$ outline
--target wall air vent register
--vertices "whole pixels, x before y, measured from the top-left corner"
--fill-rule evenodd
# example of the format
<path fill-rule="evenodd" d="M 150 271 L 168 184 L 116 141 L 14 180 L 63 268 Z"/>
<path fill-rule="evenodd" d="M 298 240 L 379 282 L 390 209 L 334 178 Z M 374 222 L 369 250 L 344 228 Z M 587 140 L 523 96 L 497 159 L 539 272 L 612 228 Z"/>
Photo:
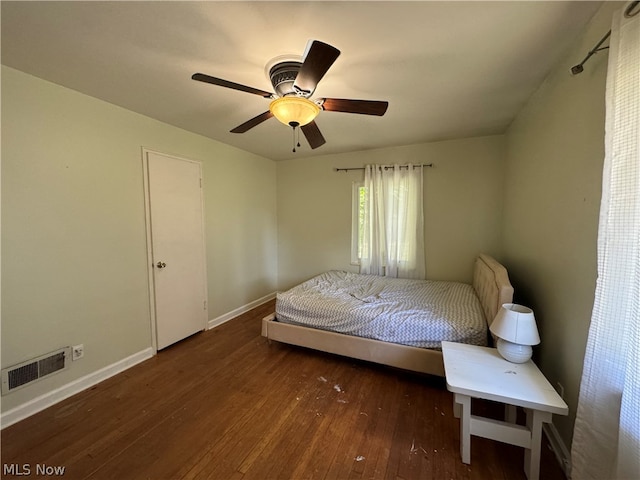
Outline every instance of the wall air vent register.
<path fill-rule="evenodd" d="M 71 358 L 71 347 L 64 347 L 64 348 L 7 368 L 2 370 L 2 376 L 1 393 L 4 395 L 26 385 L 58 372 L 66 368 Z"/>

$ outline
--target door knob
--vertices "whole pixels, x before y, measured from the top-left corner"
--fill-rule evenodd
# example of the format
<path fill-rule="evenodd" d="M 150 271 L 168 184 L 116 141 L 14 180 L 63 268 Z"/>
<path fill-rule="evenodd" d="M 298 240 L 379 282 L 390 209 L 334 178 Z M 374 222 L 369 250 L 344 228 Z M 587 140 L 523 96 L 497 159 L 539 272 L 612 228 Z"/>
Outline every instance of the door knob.
<path fill-rule="evenodd" d="M 166 263 L 164 262 L 158 261 L 156 265 L 157 268 L 161 269 L 166 267 Z"/>

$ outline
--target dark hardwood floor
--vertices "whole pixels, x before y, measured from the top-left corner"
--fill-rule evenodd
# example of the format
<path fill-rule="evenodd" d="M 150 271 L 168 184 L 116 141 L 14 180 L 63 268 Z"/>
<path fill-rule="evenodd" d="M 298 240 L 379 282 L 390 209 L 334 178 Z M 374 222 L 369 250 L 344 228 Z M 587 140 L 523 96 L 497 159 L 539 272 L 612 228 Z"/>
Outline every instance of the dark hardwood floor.
<path fill-rule="evenodd" d="M 452 398 L 442 378 L 424 376 L 267 341 L 260 336 L 261 319 L 275 308 L 272 301 L 212 330 L 195 335 L 163 351 L 151 359 L 2 431 L 3 478 L 13 478 L 4 465 L 30 465 L 31 477 L 37 477 L 36 466 L 64 467 L 64 479 L 305 479 L 309 478 L 328 479 L 487 479 L 524 480 L 523 449 L 480 438 L 472 438 L 471 465 L 462 464 L 459 453 L 459 421 L 452 416 Z M 541 480 L 565 479 L 551 451 L 543 446 Z M 499 405 L 475 401 L 476 412 L 496 416 L 503 411 Z"/>

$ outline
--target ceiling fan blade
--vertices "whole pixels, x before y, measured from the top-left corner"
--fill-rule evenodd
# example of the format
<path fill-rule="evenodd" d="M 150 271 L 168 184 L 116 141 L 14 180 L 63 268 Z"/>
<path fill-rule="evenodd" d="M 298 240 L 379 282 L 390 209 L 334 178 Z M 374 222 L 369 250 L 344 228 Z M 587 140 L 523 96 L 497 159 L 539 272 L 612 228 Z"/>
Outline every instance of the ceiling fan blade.
<path fill-rule="evenodd" d="M 300 127 L 303 133 L 312 149 L 317 148 L 326 143 L 326 142 L 315 121 L 309 123 Z"/>
<path fill-rule="evenodd" d="M 294 87 L 301 91 L 311 96 L 317 85 L 340 54 L 339 50 L 332 46 L 314 39 L 295 80 Z"/>
<path fill-rule="evenodd" d="M 345 99 L 339 99 L 327 98 L 322 100 L 322 108 L 327 111 L 330 111 L 381 116 L 384 115 L 388 107 L 388 102 L 384 101 L 357 100 Z"/>
<path fill-rule="evenodd" d="M 268 92 L 244 85 L 232 82 L 200 73 L 195 73 L 192 77 L 193 80 L 195 80 L 232 89 L 254 94 L 261 96 L 265 98 L 271 98 L 273 94 Z"/>
<path fill-rule="evenodd" d="M 269 110 L 259 115 L 236 127 L 229 132 L 234 133 L 244 133 L 250 129 L 256 126 L 274 116 Z"/>

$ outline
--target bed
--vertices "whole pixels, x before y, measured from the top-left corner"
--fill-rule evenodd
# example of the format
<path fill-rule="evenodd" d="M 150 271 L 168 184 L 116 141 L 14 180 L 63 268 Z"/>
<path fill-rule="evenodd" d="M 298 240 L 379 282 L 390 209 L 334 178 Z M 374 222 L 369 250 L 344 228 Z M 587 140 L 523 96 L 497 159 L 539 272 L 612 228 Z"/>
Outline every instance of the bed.
<path fill-rule="evenodd" d="M 444 340 L 483 345 L 489 341 L 488 327 L 502 304 L 512 302 L 513 292 L 505 267 L 488 255 L 482 254 L 475 259 L 472 285 L 448 282 L 396 279 L 334 271 L 326 272 L 287 291 L 278 294 L 275 312 L 262 320 L 262 335 L 267 339 L 412 371 L 440 376 L 445 376 L 439 342 Z"/>

